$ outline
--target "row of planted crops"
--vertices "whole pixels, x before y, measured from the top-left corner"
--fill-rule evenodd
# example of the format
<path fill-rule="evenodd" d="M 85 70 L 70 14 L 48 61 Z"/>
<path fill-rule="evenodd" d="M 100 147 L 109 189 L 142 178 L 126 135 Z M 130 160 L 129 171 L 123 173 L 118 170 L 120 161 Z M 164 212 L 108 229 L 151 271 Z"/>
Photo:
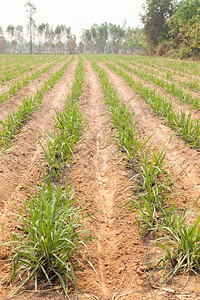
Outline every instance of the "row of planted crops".
<path fill-rule="evenodd" d="M 71 283 L 77 289 L 75 268 L 79 263 L 82 249 L 86 246 L 87 242 L 93 239 L 90 234 L 84 227 L 84 210 L 81 203 L 73 196 L 71 184 L 66 181 L 66 174 L 70 169 L 70 164 L 75 144 L 80 140 L 83 131 L 85 118 L 82 114 L 79 105 L 84 85 L 84 59 L 89 59 L 99 79 L 107 108 L 107 112 L 115 129 L 116 139 L 129 167 L 134 171 L 132 192 L 134 198 L 123 205 L 122 209 L 132 209 L 136 214 L 136 220 L 142 235 L 151 237 L 151 246 L 160 250 L 154 261 L 146 261 L 149 265 L 149 279 L 158 270 L 163 270 L 162 280 L 170 280 L 172 276 L 179 272 L 192 271 L 199 274 L 200 268 L 199 260 L 200 248 L 200 216 L 193 224 L 188 224 L 187 219 L 191 212 L 187 208 L 181 209 L 174 205 L 174 194 L 175 188 L 173 180 L 165 165 L 165 149 L 152 150 L 141 138 L 134 120 L 134 115 L 119 98 L 102 64 L 122 78 L 149 106 L 155 114 L 164 118 L 166 125 L 172 128 L 180 138 L 185 141 L 187 146 L 198 149 L 200 145 L 200 130 L 199 119 L 193 116 L 192 109 L 199 110 L 199 81 L 200 75 L 198 63 L 180 62 L 174 62 L 170 60 L 140 57 L 106 56 L 88 56 L 84 58 L 80 57 L 75 73 L 75 78 L 71 93 L 67 97 L 64 111 L 55 110 L 55 129 L 44 136 L 41 145 L 46 161 L 40 166 L 43 177 L 34 195 L 24 203 L 24 208 L 20 210 L 18 215 L 19 231 L 13 234 L 13 240 L 6 243 L 13 246 L 11 281 L 20 279 L 14 293 L 30 280 L 34 281 L 36 289 L 42 278 L 49 285 L 53 285 L 58 278 L 67 296 Z M 25 98 L 22 104 L 18 107 L 1 122 L 1 148 L 4 150 L 11 146 L 13 141 L 25 124 L 42 104 L 43 98 L 53 87 L 63 75 L 73 60 L 73 55 L 56 73 L 46 80 L 34 96 Z M 47 66 L 31 73 L 11 84 L 8 90 L 0 95 L 1 102 L 7 100 L 10 96 L 43 73 L 48 72 L 59 61 L 64 61 L 65 57 L 46 57 Z M 19 71 L 16 76 L 26 71 L 33 62 L 29 56 L 26 60 L 14 62 L 9 76 L 14 77 L 16 67 Z M 183 105 L 180 109 L 175 106 L 176 101 L 182 102 L 189 107 L 189 112 L 185 111 Z M 35 68 L 40 65 L 42 57 L 34 57 L 34 64 Z M 0 65 L 3 82 L 6 77 L 4 68 L 5 62 Z M 15 92 L 11 92 L 15 84 Z"/>

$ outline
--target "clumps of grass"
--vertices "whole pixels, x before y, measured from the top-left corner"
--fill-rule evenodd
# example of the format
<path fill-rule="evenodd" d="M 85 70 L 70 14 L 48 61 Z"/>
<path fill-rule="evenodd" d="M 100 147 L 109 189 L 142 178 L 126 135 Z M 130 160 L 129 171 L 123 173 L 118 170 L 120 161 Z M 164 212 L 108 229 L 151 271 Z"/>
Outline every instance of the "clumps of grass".
<path fill-rule="evenodd" d="M 43 68 L 42 69 L 35 72 L 30 75 L 28 75 L 25 77 L 13 83 L 9 88 L 9 90 L 0 94 L 0 103 L 4 102 L 6 100 L 11 96 L 16 94 L 16 92 L 30 83 L 30 82 L 38 77 L 43 74 L 46 73 L 58 63 L 59 62 L 57 61 Z M 62 60 L 58 60 L 60 61 L 64 60 L 62 57 Z"/>
<path fill-rule="evenodd" d="M 199 110 L 200 110 L 200 102 L 198 98 L 189 93 L 184 91 L 178 87 L 177 88 L 177 84 L 173 83 L 169 83 L 165 80 L 151 74 L 148 74 L 146 71 L 140 70 L 137 68 L 133 68 L 125 64 L 118 62 L 117 63 L 117 64 L 127 71 L 136 75 L 143 79 L 148 81 L 156 85 L 161 87 L 166 92 L 171 94 L 179 99 L 183 102 L 189 104 L 191 104 Z"/>
<path fill-rule="evenodd" d="M 134 205 L 130 207 L 133 211 L 137 212 L 136 221 L 139 225 L 140 231 L 143 235 L 150 233 L 154 234 L 158 232 L 161 226 L 168 225 L 168 219 L 165 213 L 169 203 L 172 199 L 171 191 L 171 187 L 173 183 L 170 174 L 166 172 L 164 168 L 165 148 L 160 153 L 156 152 L 152 152 L 148 149 L 145 151 L 144 149 L 140 162 L 140 166 L 138 170 L 141 179 L 138 183 L 139 192 L 137 194 L 137 200 L 133 200 Z"/>
<path fill-rule="evenodd" d="M 0 138 L 1 136 L 0 146 L 4 146 L 10 142 L 12 138 L 14 138 L 20 131 L 24 124 L 32 115 L 42 103 L 42 100 L 45 94 L 49 92 L 53 87 L 57 81 L 61 78 L 71 62 L 74 58 L 73 56 L 63 67 L 47 80 L 37 92 L 34 97 L 28 97 L 24 99 L 22 105 L 19 106 L 18 109 L 14 110 L 11 114 L 8 114 L 7 119 L 4 121 L 0 121 L 0 123 L 2 127 L 0 131 Z"/>
<path fill-rule="evenodd" d="M 17 292 L 20 288 L 28 282 L 34 284 L 36 289 L 40 283 L 51 286 L 55 285 L 57 280 L 61 284 L 66 296 L 67 296 L 69 286 L 74 286 L 76 291 L 76 279 L 74 271 L 80 263 L 79 260 L 81 250 L 86 247 L 86 243 L 92 238 L 82 224 L 83 212 L 80 204 L 76 203 L 72 196 L 71 187 L 67 187 L 64 193 L 62 185 L 56 188 L 47 179 L 46 182 L 38 187 L 37 196 L 32 196 L 30 200 L 26 202 L 23 210 L 18 216 L 21 224 L 20 228 L 23 234 L 13 234 L 13 241 L 11 242 L 13 246 L 12 271 L 12 275 L 11 280 L 16 282 L 18 278 L 18 286 L 12 291 L 12 295 Z"/>
<path fill-rule="evenodd" d="M 159 254 L 159 258 L 152 262 L 148 263 L 154 266 L 149 276 L 150 280 L 156 270 L 157 271 L 162 270 L 162 277 L 160 278 L 160 282 L 168 282 L 176 274 L 188 274 L 193 273 L 199 276 L 200 272 L 200 216 L 198 216 L 195 222 L 191 224 L 187 224 L 187 217 L 191 212 L 190 210 L 189 213 L 186 209 L 181 212 L 177 213 L 177 210 L 171 208 L 171 212 L 170 216 L 173 221 L 171 225 L 161 227 L 161 235 L 151 244 L 156 246 L 156 249 L 160 249 L 161 254 Z"/>
<path fill-rule="evenodd" d="M 176 131 L 179 136 L 188 143 L 191 148 L 200 148 L 200 127 L 199 120 L 196 120 L 191 117 L 191 114 L 186 115 L 184 111 L 177 112 L 175 111 L 171 100 L 165 99 L 159 95 L 156 91 L 144 86 L 139 82 L 137 82 L 130 76 L 112 64 L 105 62 L 106 65 L 117 74 L 123 78 L 127 82 L 129 86 L 140 94 L 143 100 L 147 102 L 151 107 L 154 112 L 158 115 L 166 118 L 166 122 L 172 129 Z"/>
<path fill-rule="evenodd" d="M 163 211 L 168 199 L 170 196 L 172 181 L 170 175 L 164 170 L 164 164 L 165 150 L 162 150 L 160 153 L 151 151 L 149 147 L 145 149 L 146 142 L 142 143 L 133 123 L 132 115 L 126 107 L 125 105 L 120 102 L 116 92 L 110 83 L 106 72 L 99 67 L 95 62 L 92 62 L 93 66 L 99 77 L 106 100 L 111 112 L 112 120 L 117 132 L 116 137 L 119 142 L 121 147 L 126 154 L 126 158 L 130 166 L 134 165 L 136 172 L 135 180 L 137 183 L 137 188 L 138 192 L 135 200 L 131 201 L 131 209 L 137 212 L 136 220 L 139 224 L 140 230 L 143 234 L 158 231 L 161 221 L 165 222 Z"/>
<path fill-rule="evenodd" d="M 83 127 L 83 118 L 78 106 L 78 100 L 80 96 L 83 85 L 84 80 L 84 76 L 83 61 L 79 60 L 75 74 L 75 81 L 72 88 L 72 94 L 68 97 L 68 101 L 63 112 L 56 111 L 56 125 L 55 129 L 53 133 L 49 133 L 49 136 L 45 138 L 46 142 L 45 146 L 42 146 L 45 154 L 48 168 L 50 176 L 58 181 L 60 178 L 60 174 L 64 164 L 69 166 L 71 156 L 73 152 L 75 144 L 79 141 Z"/>
<path fill-rule="evenodd" d="M 144 147 L 133 125 L 132 118 L 127 108 L 120 102 L 116 93 L 109 82 L 107 74 L 92 60 L 93 67 L 99 76 L 100 81 L 102 85 L 102 89 L 111 112 L 113 123 L 117 132 L 117 138 L 122 148 L 126 150 L 127 157 L 129 163 L 134 162 L 137 158 L 136 165 L 137 173 L 133 179 L 139 178 L 138 185 L 133 188 L 138 188 L 139 192 L 135 192 L 135 199 L 128 201 L 125 205 L 129 204 L 131 209 L 137 213 L 136 220 L 139 226 L 140 231 L 143 235 L 152 234 L 155 240 L 152 244 L 163 251 L 164 253 L 160 258 L 153 262 L 154 266 L 149 276 L 150 279 L 155 271 L 162 270 L 163 274 L 161 280 L 170 280 L 173 276 L 179 272 L 188 272 L 192 271 L 200 275 L 200 215 L 192 225 L 187 225 L 186 218 L 191 213 L 186 210 L 181 211 L 174 207 L 173 202 L 171 187 L 173 183 L 170 174 L 165 171 L 164 166 L 165 148 L 160 153 L 151 151 L 150 148 Z"/>
<path fill-rule="evenodd" d="M 44 177 L 43 182 L 38 187 L 36 196 L 32 196 L 29 201 L 25 203 L 24 207 L 17 216 L 19 219 L 20 228 L 22 234 L 13 233 L 13 241 L 9 243 L 13 246 L 12 270 L 11 281 L 15 282 L 18 286 L 12 291 L 12 295 L 27 283 L 34 285 L 36 289 L 41 284 L 52 286 L 59 283 L 62 287 L 66 297 L 68 297 L 69 288 L 73 287 L 77 293 L 75 270 L 81 266 L 80 260 L 82 252 L 87 250 L 87 244 L 92 238 L 90 234 L 85 228 L 82 222 L 84 218 L 84 212 L 80 203 L 74 199 L 71 188 L 66 182 L 62 186 L 60 183 L 65 176 L 65 173 L 60 173 L 61 166 L 68 165 L 76 142 L 80 137 L 81 130 L 83 125 L 81 115 L 78 111 L 78 104 L 77 102 L 80 97 L 84 81 L 83 60 L 80 58 L 76 71 L 76 76 L 71 95 L 68 97 L 68 101 L 64 112 L 56 112 L 56 121 L 55 132 L 51 133 L 46 139 L 46 144 L 42 146 L 47 160 L 48 170 L 48 174 L 42 169 Z M 55 183 L 55 179 L 60 181 Z"/>

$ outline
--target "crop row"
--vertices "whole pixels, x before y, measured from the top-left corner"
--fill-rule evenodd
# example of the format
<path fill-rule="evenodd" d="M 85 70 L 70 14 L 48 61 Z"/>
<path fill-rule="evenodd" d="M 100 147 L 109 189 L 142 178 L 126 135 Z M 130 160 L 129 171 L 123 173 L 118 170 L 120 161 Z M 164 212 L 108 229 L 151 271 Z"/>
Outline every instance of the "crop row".
<path fill-rule="evenodd" d="M 174 70 L 180 74 L 181 75 L 191 75 L 200 76 L 200 72 L 199 63 L 198 61 L 194 62 L 183 60 L 177 60 L 166 58 L 161 58 L 142 56 L 131 56 L 130 59 L 137 62 L 148 65 L 152 67 L 157 67 L 160 69 L 161 69 L 165 68 L 170 70 Z"/>
<path fill-rule="evenodd" d="M 198 109 L 199 111 L 200 109 L 200 99 L 192 95 L 191 93 L 184 91 L 178 87 L 176 83 L 172 82 L 174 83 L 169 82 L 165 79 L 163 79 L 152 74 L 148 74 L 145 70 L 140 70 L 137 68 L 133 68 L 127 65 L 128 64 L 123 64 L 119 62 L 115 62 L 121 67 L 129 72 L 134 74 L 143 79 L 160 87 L 166 92 L 176 97 L 183 102 L 187 104 L 192 105 Z"/>
<path fill-rule="evenodd" d="M 177 86 L 180 86 L 186 89 L 192 90 L 196 92 L 200 92 L 199 78 L 188 73 L 181 73 L 174 70 L 164 68 L 164 67 L 160 66 L 148 65 L 143 62 L 144 61 L 138 62 L 134 60 L 133 59 L 133 58 L 125 56 L 119 56 L 119 55 L 114 57 L 110 55 L 111 56 L 104 56 L 104 59 L 109 59 L 110 61 L 117 62 L 123 62 L 129 65 L 134 66 L 134 68 L 144 71 L 150 75 L 154 75 L 167 81 L 171 82 L 176 83 Z"/>
<path fill-rule="evenodd" d="M 167 79 L 168 75 L 164 76 L 163 75 L 161 79 L 161 74 L 154 74 L 156 73 L 151 71 L 147 68 L 145 69 L 142 64 L 138 66 L 137 66 L 133 63 L 128 64 L 129 60 L 125 58 L 124 59 L 125 63 L 122 63 L 121 60 L 111 57 L 111 58 L 104 56 L 104 60 L 103 58 L 99 58 L 102 62 L 110 60 L 113 64 L 117 64 L 125 70 L 137 76 L 137 77 L 154 84 L 154 85 L 162 88 L 167 93 L 172 95 L 183 102 L 197 108 L 199 111 L 200 109 L 200 100 L 199 98 L 194 96 L 189 92 L 182 90 L 178 85 L 176 80 L 171 80 L 174 82 L 169 82 L 171 81 Z M 200 87 L 197 79 L 195 83 L 193 79 L 190 85 L 190 82 L 184 82 L 183 80 L 182 84 L 185 88 L 191 85 L 194 89 L 198 90 Z M 129 65 L 133 65 L 135 67 L 133 67 Z"/>
<path fill-rule="evenodd" d="M 129 61 L 125 59 L 123 60 L 127 62 L 128 62 L 135 67 L 141 69 L 147 73 L 154 75 L 158 77 L 163 78 L 168 81 L 177 83 L 176 84 L 176 85 L 181 86 L 187 89 L 192 90 L 196 92 L 199 92 L 200 90 L 199 78 L 192 76 L 188 76 L 188 74 L 182 74 L 179 76 L 177 76 L 177 72 L 175 71 L 165 69 L 160 67 L 159 69 L 155 69 L 152 65 L 152 67 L 145 66 L 144 64 L 140 63 L 136 63 L 133 61 Z"/>
<path fill-rule="evenodd" d="M 147 262 L 150 266 L 149 279 L 153 275 L 155 271 L 162 270 L 161 282 L 164 280 L 169 281 L 173 276 L 179 272 L 189 272 L 200 273 L 199 253 L 200 249 L 200 215 L 193 224 L 187 224 L 186 219 L 190 213 L 186 209 L 182 211 L 174 207 L 173 203 L 172 182 L 170 174 L 164 168 L 164 164 L 165 150 L 157 152 L 146 147 L 146 143 L 142 143 L 139 135 L 133 123 L 134 115 L 130 113 L 124 104 L 120 102 L 117 93 L 113 88 L 105 71 L 102 69 L 93 61 L 93 67 L 97 73 L 102 86 L 102 90 L 105 96 L 106 102 L 109 106 L 119 143 L 123 151 L 125 150 L 130 167 L 134 167 L 135 172 L 133 189 L 135 198 L 127 203 L 133 211 L 137 213 L 136 221 L 138 222 L 142 234 L 153 234 L 154 239 L 151 246 L 155 245 L 163 252 L 152 262 Z"/>
<path fill-rule="evenodd" d="M 163 97 L 157 92 L 147 87 L 143 86 L 143 84 L 139 82 L 134 80 L 134 78 L 130 76 L 126 73 L 112 64 L 105 62 L 105 66 L 106 65 L 118 75 L 124 79 L 133 90 L 140 94 L 141 98 L 148 103 L 156 114 L 165 118 L 167 124 L 178 133 L 178 135 L 190 145 L 190 147 L 196 148 L 200 148 L 200 127 L 199 120 L 196 120 L 191 117 L 191 114 L 186 115 L 184 111 L 177 112 L 173 106 L 172 101 L 168 100 Z"/>
<path fill-rule="evenodd" d="M 10 67 L 0 72 L 0 82 L 1 84 L 6 81 L 8 81 L 22 74 L 31 70 L 31 71 L 37 68 L 42 64 L 54 61 L 58 59 L 58 57 L 53 56 L 49 58 L 41 58 L 36 60 L 31 60 L 24 64 L 18 64 L 13 67 Z"/>
<path fill-rule="evenodd" d="M 66 57 L 62 58 L 58 61 L 56 61 L 37 71 L 32 73 L 21 79 L 20 79 L 9 86 L 9 88 L 7 91 L 0 94 L 0 103 L 4 102 L 6 100 L 11 96 L 16 94 L 16 92 L 27 85 L 33 80 L 37 78 L 41 75 L 45 73 L 46 73 L 57 64 L 62 61 L 66 59 Z"/>
<path fill-rule="evenodd" d="M 2 130 L 1 128 L 0 133 L 1 140 L 0 145 L 3 146 L 7 145 L 12 138 L 17 134 L 18 134 L 21 129 L 23 125 L 27 120 L 38 108 L 42 103 L 42 100 L 45 94 L 49 92 L 53 87 L 58 80 L 62 77 L 69 65 L 72 61 L 74 58 L 73 56 L 68 62 L 46 81 L 45 81 L 40 89 L 36 93 L 33 97 L 28 97 L 24 99 L 22 104 L 15 110 L 10 114 L 8 116 L 6 120 L 0 122 L 2 126 Z"/>
<path fill-rule="evenodd" d="M 15 293 L 28 281 L 33 279 L 36 289 L 42 278 L 46 281 L 48 285 L 52 286 L 59 279 L 65 294 L 67 297 L 69 284 L 73 284 L 76 291 L 76 279 L 74 271 L 79 264 L 81 250 L 91 238 L 90 234 L 87 232 L 82 223 L 83 217 L 83 211 L 79 202 L 74 199 L 69 184 L 64 180 L 63 176 L 60 172 L 61 167 L 65 169 L 68 165 L 76 142 L 80 139 L 83 126 L 83 119 L 79 109 L 78 101 L 82 90 L 84 78 L 83 62 L 81 58 L 77 66 L 76 73 L 71 95 L 68 98 L 64 111 L 56 111 L 56 123 L 54 131 L 45 138 L 45 144 L 42 145 L 47 160 L 45 164 L 46 173 L 43 168 L 43 180 L 37 189 L 36 196 L 32 196 L 28 202 L 26 201 L 24 207 L 18 215 L 20 222 L 20 228 L 22 232 L 13 234 L 13 239 L 10 243 L 13 247 L 14 254 L 12 260 L 12 274 L 11 281 L 18 279 L 22 282 L 13 290 L 11 296 Z M 63 184 L 53 182 L 59 178 L 59 182 L 63 180 Z"/>
<path fill-rule="evenodd" d="M 40 55 L 19 55 L 5 54 L 1 54 L 0 57 L 0 68 L 7 68 L 5 67 L 9 66 L 13 67 L 15 65 L 27 63 L 29 61 L 37 61 L 37 60 L 42 58 L 42 56 Z"/>

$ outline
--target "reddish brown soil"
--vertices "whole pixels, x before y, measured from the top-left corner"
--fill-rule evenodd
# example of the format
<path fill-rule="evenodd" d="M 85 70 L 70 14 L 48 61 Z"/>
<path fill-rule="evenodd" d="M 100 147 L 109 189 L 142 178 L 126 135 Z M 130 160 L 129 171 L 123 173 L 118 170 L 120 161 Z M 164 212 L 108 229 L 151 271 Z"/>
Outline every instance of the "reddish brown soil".
<path fill-rule="evenodd" d="M 111 71 L 104 65 L 104 69 L 108 72 L 110 79 L 117 91 L 120 97 L 135 114 L 134 117 L 134 121 L 138 122 L 138 128 L 144 140 L 151 136 L 149 143 L 155 148 L 167 146 L 166 158 L 166 162 L 171 172 L 176 183 L 183 190 L 183 197 L 182 206 L 187 201 L 191 199 L 193 203 L 200 194 L 200 171 L 199 169 L 200 155 L 199 151 L 189 148 L 185 142 L 179 139 L 175 132 L 165 125 L 165 121 L 161 118 L 155 117 L 150 108 L 140 97 L 137 93 L 132 90 L 122 79 Z"/>
<path fill-rule="evenodd" d="M 79 144 L 72 165 L 72 171 L 70 178 L 76 191 L 78 197 L 83 201 L 83 205 L 87 207 L 89 213 L 96 213 L 93 218 L 88 219 L 87 224 L 93 235 L 98 238 L 95 245 L 91 246 L 90 251 L 94 270 L 88 266 L 79 277 L 80 281 L 79 286 L 79 299 L 135 299 L 139 299 L 143 294 L 146 289 L 144 286 L 143 266 L 142 259 L 146 249 L 142 243 L 137 226 L 132 224 L 135 216 L 127 209 L 116 218 L 120 209 L 131 197 L 131 193 L 130 189 L 131 183 L 128 177 L 128 173 L 119 155 L 117 145 L 111 142 L 111 137 L 113 133 L 106 112 L 106 107 L 102 100 L 101 89 L 97 77 L 89 63 L 85 61 L 86 79 L 86 86 L 82 102 L 82 110 L 87 117 L 88 127 L 83 140 Z"/>
<path fill-rule="evenodd" d="M 0 87 L 0 94 L 9 90 L 11 84 L 23 78 L 24 78 L 32 73 L 34 73 L 53 63 L 53 60 L 52 62 L 44 64 L 39 64 L 38 66 L 34 66 L 34 65 L 29 67 L 29 68 L 30 69 L 25 72 L 13 78 L 8 81 L 3 82 Z"/>
<path fill-rule="evenodd" d="M 3 122 L 4 121 L 9 113 L 10 113 L 21 104 L 24 98 L 25 97 L 29 97 L 33 96 L 42 85 L 45 81 L 58 71 L 70 58 L 68 58 L 68 59 L 55 65 L 48 73 L 45 73 L 40 76 L 34 80 L 32 81 L 26 86 L 18 91 L 15 96 L 13 96 L 9 97 L 6 101 L 0 104 L 0 118 Z"/>
<path fill-rule="evenodd" d="M 85 225 L 97 239 L 89 245 L 89 255 L 85 252 L 83 270 L 77 273 L 78 281 L 78 299 L 114 300 L 165 299 L 198 299 L 200 295 L 199 277 L 191 276 L 186 284 L 187 276 L 176 276 L 170 285 L 160 286 L 156 280 L 152 288 L 146 281 L 147 273 L 143 260 L 149 243 L 142 239 L 138 231 L 138 226 L 133 224 L 135 220 L 135 214 L 126 208 L 119 214 L 121 208 L 126 202 L 135 196 L 131 187 L 134 183 L 130 179 L 133 175 L 131 170 L 126 167 L 123 156 L 119 151 L 116 143 L 112 138 L 115 132 L 111 124 L 109 114 L 102 95 L 98 79 L 89 62 L 84 60 L 86 80 L 83 94 L 80 101 L 81 109 L 86 119 L 86 124 L 83 137 L 76 147 L 68 179 L 72 184 L 77 197 L 82 201 L 83 206 L 89 214 L 95 214 L 85 220 Z M 67 95 L 71 88 L 77 59 L 70 66 L 65 75 L 54 88 L 45 98 L 41 108 L 27 124 L 23 129 L 19 136 L 18 142 L 10 148 L 8 152 L 0 155 L 0 205 L 1 221 L 4 225 L 4 230 L 0 234 L 1 241 L 10 236 L 11 231 L 15 229 L 16 224 L 8 214 L 14 210 L 14 204 L 20 205 L 19 199 L 23 199 L 29 195 L 30 190 L 29 186 L 35 186 L 41 176 L 39 160 L 43 161 L 43 155 L 38 140 L 40 133 L 44 133 L 53 128 L 54 107 L 62 109 Z M 178 189 L 182 194 L 177 196 L 176 203 L 183 208 L 188 199 L 192 204 L 200 193 L 200 173 L 198 168 L 200 161 L 199 152 L 190 149 L 165 125 L 163 120 L 156 117 L 138 95 L 129 88 L 125 82 L 105 67 L 110 79 L 120 96 L 120 99 L 126 103 L 135 114 L 133 118 L 134 123 L 139 121 L 137 126 L 143 140 L 152 135 L 149 145 L 156 150 L 160 144 L 163 148 L 167 143 L 166 162 Z M 44 291 L 23 291 L 12 299 L 19 300 L 32 298 L 33 300 L 44 299 L 64 299 L 63 294 L 59 287 Z M 2 248 L 0 252 L 0 273 L 2 278 L 9 268 L 9 248 Z M 0 299 L 5 299 L 11 289 L 1 284 Z M 71 299 L 75 298 L 71 291 Z"/>
<path fill-rule="evenodd" d="M 38 112 L 35 113 L 32 119 L 28 122 L 19 135 L 17 143 L 14 145 L 5 153 L 0 153 L 0 211 L 1 225 L 3 225 L 3 231 L 0 232 L 0 239 L 1 243 L 10 237 L 11 232 L 15 229 L 16 225 L 9 213 L 16 210 L 15 206 L 20 207 L 20 203 L 19 199 L 23 200 L 29 195 L 31 186 L 36 186 L 38 181 L 41 176 L 39 161 L 43 159 L 43 154 L 38 139 L 41 140 L 41 134 L 45 134 L 48 130 L 53 129 L 55 112 L 54 109 L 63 109 L 67 96 L 71 89 L 74 78 L 74 73 L 77 62 L 77 58 L 73 63 L 71 63 L 65 74 L 55 86 L 52 91 L 45 96 L 43 100 L 43 104 Z M 9 247 L 5 247 L 0 249 L 0 273 L 2 278 L 8 270 L 7 260 L 9 255 Z M 10 288 L 6 289 L 2 285 L 0 288 L 0 299 L 4 299 Z"/>
<path fill-rule="evenodd" d="M 132 73 L 123 69 L 122 67 L 118 66 L 120 68 L 127 74 L 133 78 L 136 82 L 140 82 L 141 83 L 145 86 L 153 90 L 156 90 L 160 96 L 161 95 L 164 99 L 168 99 L 173 102 L 172 103 L 174 107 L 174 110 L 178 113 L 180 113 L 180 111 L 184 111 L 186 114 L 187 115 L 191 114 L 192 118 L 197 119 L 199 119 L 200 117 L 200 111 L 195 109 L 194 108 L 191 112 L 191 106 L 183 102 L 172 95 L 164 91 L 164 89 L 152 83 L 147 81 Z"/>

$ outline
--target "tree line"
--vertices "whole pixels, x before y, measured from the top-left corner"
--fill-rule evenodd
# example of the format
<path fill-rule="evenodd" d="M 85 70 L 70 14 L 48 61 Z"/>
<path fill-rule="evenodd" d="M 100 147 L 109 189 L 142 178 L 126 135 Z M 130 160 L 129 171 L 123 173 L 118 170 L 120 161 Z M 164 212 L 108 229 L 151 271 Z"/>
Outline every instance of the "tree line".
<path fill-rule="evenodd" d="M 11 25 L 7 26 L 6 32 L 7 38 L 5 36 L 1 27 L 0 28 L 0 53 L 41 53 L 47 54 L 54 53 L 58 54 L 65 53 L 75 53 L 77 45 L 76 44 L 76 36 L 71 33 L 71 28 L 63 24 L 59 25 L 54 29 L 48 23 L 46 24 L 43 23 L 37 27 L 32 28 L 31 31 L 30 40 L 24 39 L 24 30 L 23 26 L 15 26 Z"/>
<path fill-rule="evenodd" d="M 142 29 L 138 28 L 131 28 L 124 22 L 123 26 L 109 23 L 104 23 L 99 25 L 95 24 L 89 29 L 84 29 L 79 43 L 77 45 L 76 35 L 72 33 L 71 28 L 63 24 L 57 25 L 55 29 L 47 23 L 43 23 L 37 26 L 34 17 L 37 10 L 35 6 L 29 0 L 25 5 L 28 20 L 26 28 L 20 25 L 16 26 L 11 24 L 7 26 L 5 33 L 0 25 L 0 53 L 55 53 L 59 54 L 64 53 L 129 53 L 136 51 L 145 52 L 145 46 Z M 25 33 L 29 37 L 25 40 Z"/>
<path fill-rule="evenodd" d="M 77 45 L 76 44 L 76 36 L 71 32 L 71 28 L 66 26 L 65 24 L 57 25 L 55 29 L 47 23 L 45 24 L 43 23 L 37 26 L 34 19 L 34 15 L 37 11 L 35 6 L 29 1 L 25 4 L 28 22 L 26 28 L 20 25 L 16 26 L 9 24 L 6 29 L 5 36 L 1 26 L 0 27 L 0 53 L 43 53 L 47 54 L 50 53 L 54 53 L 59 54 L 68 52 L 69 53 L 75 53 Z M 28 41 L 25 37 L 25 33 L 28 35 Z"/>
<path fill-rule="evenodd" d="M 142 21 L 144 25 L 143 30 L 146 43 L 148 45 L 147 50 L 149 54 L 166 55 L 172 55 L 177 56 L 182 59 L 192 57 L 196 58 L 200 56 L 200 0 L 183 0 L 179 1 L 173 0 L 146 0 L 145 4 L 143 8 L 144 12 L 141 16 Z"/>
<path fill-rule="evenodd" d="M 72 33 L 71 28 L 63 24 L 58 25 L 54 28 L 48 24 L 43 23 L 37 26 L 34 19 L 36 8 L 29 0 L 25 6 L 28 20 L 26 28 L 20 26 L 8 25 L 5 34 L 0 26 L 0 53 L 70 53 L 101 53 L 130 54 L 134 53 L 155 55 L 169 55 L 181 58 L 196 57 L 200 57 L 200 0 L 146 0 L 143 6 L 143 12 L 140 16 L 143 24 L 142 28 L 135 28 L 128 26 L 125 21 L 122 26 L 105 22 L 99 25 L 95 24 L 88 29 L 83 29 L 83 33 L 80 39 L 79 43 L 77 43 L 76 35 Z M 28 34 L 28 40 L 24 38 L 25 32 Z"/>
<path fill-rule="evenodd" d="M 143 31 L 139 27 L 133 28 L 129 26 L 124 22 L 123 26 L 105 22 L 99 25 L 95 24 L 89 29 L 83 30 L 83 33 L 81 37 L 82 43 L 83 48 L 85 53 L 103 53 L 124 54 L 136 52 L 143 53 L 146 51 L 146 47 L 143 35 Z"/>

